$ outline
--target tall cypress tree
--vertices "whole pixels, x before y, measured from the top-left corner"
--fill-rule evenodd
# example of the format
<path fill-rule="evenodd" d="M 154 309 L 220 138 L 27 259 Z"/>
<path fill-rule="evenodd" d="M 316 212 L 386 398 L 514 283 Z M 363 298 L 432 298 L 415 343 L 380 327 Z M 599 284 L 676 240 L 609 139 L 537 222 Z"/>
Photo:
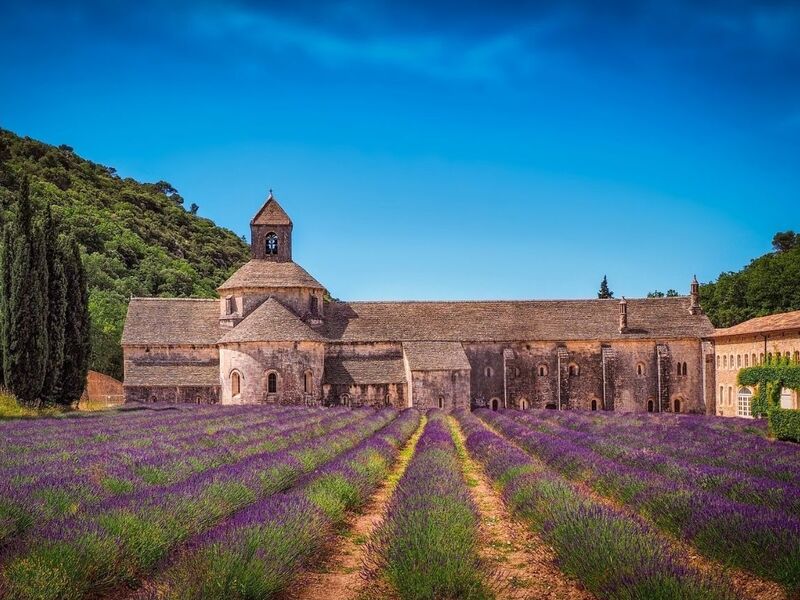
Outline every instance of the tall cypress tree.
<path fill-rule="evenodd" d="M 10 247 L 12 238 L 9 225 L 4 224 L 2 234 L 2 245 L 0 245 L 0 385 L 5 386 L 5 381 L 3 365 L 4 363 L 4 328 L 6 304 L 5 299 L 7 291 L 10 290 L 10 253 L 7 249 Z"/>
<path fill-rule="evenodd" d="M 61 402 L 70 403 L 78 400 L 84 391 L 90 358 L 90 328 L 87 285 L 85 271 L 81 261 L 79 246 L 74 238 L 68 241 L 65 254 L 64 269 L 67 285 L 66 324 L 64 338 L 64 357 L 61 384 Z"/>
<path fill-rule="evenodd" d="M 64 263 L 67 258 L 64 251 L 63 241 L 57 235 L 49 205 L 44 220 L 45 241 L 46 247 L 45 251 L 48 271 L 48 357 L 42 392 L 42 399 L 51 402 L 61 401 L 62 370 L 63 372 L 67 300 L 67 283 L 64 268 Z"/>
<path fill-rule="evenodd" d="M 3 364 L 5 384 L 20 400 L 31 403 L 38 400 L 42 389 L 47 361 L 47 314 L 48 310 L 47 293 L 48 282 L 44 235 L 41 227 L 34 223 L 28 179 L 24 178 L 21 182 L 16 212 L 9 226 L 11 232 L 3 238 L 8 244 L 4 249 L 7 286 L 4 291 L 3 314 Z"/>
<path fill-rule="evenodd" d="M 608 284 L 607 278 L 605 274 L 601 282 L 600 288 L 597 295 L 599 299 L 610 299 L 614 297 L 614 293 L 610 290 Z"/>

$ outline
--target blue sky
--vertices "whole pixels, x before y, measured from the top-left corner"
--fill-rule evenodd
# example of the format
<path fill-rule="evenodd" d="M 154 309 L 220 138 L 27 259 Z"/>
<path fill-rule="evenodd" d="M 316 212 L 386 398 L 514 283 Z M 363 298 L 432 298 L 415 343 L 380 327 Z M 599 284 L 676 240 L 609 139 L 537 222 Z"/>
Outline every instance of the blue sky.
<path fill-rule="evenodd" d="M 0 3 L 0 125 L 23 135 L 74 147 L 79 154 L 143 181 L 169 180 L 201 214 L 243 235 L 270 186 L 295 223 L 295 259 L 343 299 L 569 298 L 594 296 L 604 273 L 617 295 L 638 296 L 656 288 L 686 291 L 693 273 L 705 282 L 768 251 L 773 233 L 800 226 L 800 4 L 774 2 L 566 2 L 551 6 L 519 2 L 210 2 L 173 2 L 167 8 L 146 0 L 134 3 Z"/>

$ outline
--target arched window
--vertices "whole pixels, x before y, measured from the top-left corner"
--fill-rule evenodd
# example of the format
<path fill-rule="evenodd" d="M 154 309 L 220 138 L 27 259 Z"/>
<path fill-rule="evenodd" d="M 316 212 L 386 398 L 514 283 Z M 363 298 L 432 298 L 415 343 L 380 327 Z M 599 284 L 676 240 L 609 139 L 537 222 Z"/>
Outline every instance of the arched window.
<path fill-rule="evenodd" d="M 764 362 L 764 354 L 762 351 L 759 356 L 759 364 L 763 364 Z"/>
<path fill-rule="evenodd" d="M 724 405 L 724 386 L 720 386 L 719 393 L 719 405 L 722 406 Z"/>
<path fill-rule="evenodd" d="M 800 351 L 795 351 L 794 353 L 794 357 L 793 359 L 795 363 L 800 363 Z"/>
<path fill-rule="evenodd" d="M 729 407 L 732 406 L 733 402 L 732 401 L 732 388 L 730 385 L 728 388 L 728 405 Z"/>
<path fill-rule="evenodd" d="M 734 369 L 734 356 L 732 353 L 729 357 L 729 365 L 730 369 Z"/>
<path fill-rule="evenodd" d="M 682 375 L 685 376 L 687 375 L 687 364 L 688 363 L 684 362 L 682 364 Z"/>
<path fill-rule="evenodd" d="M 451 379 L 452 383 L 456 383 L 458 374 L 456 373 L 458 372 L 453 371 L 451 374 Z"/>
<path fill-rule="evenodd" d="M 757 356 L 754 352 L 752 355 L 751 364 L 754 366 L 758 365 L 757 364 Z"/>
<path fill-rule="evenodd" d="M 492 398 L 490 402 L 491 410 L 496 411 L 499 409 L 499 398 Z"/>
<path fill-rule="evenodd" d="M 723 356 L 723 366 L 726 370 L 727 368 L 727 356 Z"/>
<path fill-rule="evenodd" d="M 681 411 L 681 403 L 680 399 L 675 399 L 674 402 L 674 412 L 676 413 L 680 413 Z"/>
<path fill-rule="evenodd" d="M 596 400 L 592 400 L 591 405 L 591 409 L 592 411 L 596 411 L 597 409 L 597 402 Z"/>
<path fill-rule="evenodd" d="M 751 408 L 752 393 L 747 387 L 743 387 L 738 390 L 737 399 L 737 416 L 746 417 L 752 417 Z"/>
<path fill-rule="evenodd" d="M 772 352 L 768 352 L 767 355 L 767 363 L 771 363 L 773 359 L 773 355 Z"/>
<path fill-rule="evenodd" d="M 647 411 L 652 413 L 654 410 L 654 404 L 653 400 L 649 400 L 647 404 Z"/>
<path fill-rule="evenodd" d="M 230 376 L 231 396 L 236 397 L 241 394 L 241 376 L 239 372 L 235 370 L 231 372 Z"/>
<path fill-rule="evenodd" d="M 637 376 L 644 376 L 646 373 L 645 365 L 643 362 L 639 362 L 636 367 L 637 371 Z"/>
<path fill-rule="evenodd" d="M 313 376 L 311 370 L 307 370 L 304 375 L 304 393 L 312 393 L 313 385 Z"/>
<path fill-rule="evenodd" d="M 311 315 L 317 315 L 318 313 L 318 299 L 316 296 L 312 295 L 310 298 L 310 311 Z"/>
<path fill-rule="evenodd" d="M 225 301 L 225 314 L 228 315 L 232 314 L 234 311 L 234 301 L 233 296 L 228 295 L 230 296 L 226 296 Z"/>
<path fill-rule="evenodd" d="M 721 356 L 717 355 L 717 369 L 720 369 L 721 367 Z"/>
<path fill-rule="evenodd" d="M 340 405 L 345 406 L 350 406 L 351 402 L 349 394 L 340 394 L 339 399 Z"/>
<path fill-rule="evenodd" d="M 489 378 L 493 376 L 493 368 L 486 366 L 484 372 L 485 377 Z"/>
<path fill-rule="evenodd" d="M 523 398 L 522 397 L 519 401 L 519 406 L 520 410 L 527 410 L 529 407 L 527 399 Z"/>
<path fill-rule="evenodd" d="M 737 368 L 741 368 L 741 355 L 737 355 L 736 358 L 736 366 Z"/>
<path fill-rule="evenodd" d="M 749 354 L 745 354 L 744 357 L 744 366 L 747 367 L 749 366 Z"/>
<path fill-rule="evenodd" d="M 443 396 L 439 396 L 438 401 L 438 407 L 439 409 L 443 409 L 444 407 L 444 398 Z"/>
<path fill-rule="evenodd" d="M 578 365 L 574 363 L 570 363 L 569 368 L 569 376 L 579 376 L 580 372 L 580 369 Z"/>
<path fill-rule="evenodd" d="M 278 237 L 273 231 L 267 234 L 265 241 L 265 253 L 268 255 L 278 255 Z"/>
<path fill-rule="evenodd" d="M 548 375 L 548 368 L 546 364 L 542 364 L 538 366 L 538 375 L 543 377 Z"/>
<path fill-rule="evenodd" d="M 271 371 L 268 375 L 268 393 L 272 394 L 277 393 L 277 373 Z"/>

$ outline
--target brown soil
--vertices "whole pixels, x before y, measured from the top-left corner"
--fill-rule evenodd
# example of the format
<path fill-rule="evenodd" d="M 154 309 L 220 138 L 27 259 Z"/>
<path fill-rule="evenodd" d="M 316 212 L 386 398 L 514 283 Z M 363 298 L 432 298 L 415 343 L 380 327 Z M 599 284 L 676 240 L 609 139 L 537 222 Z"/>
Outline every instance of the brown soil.
<path fill-rule="evenodd" d="M 386 508 L 397 483 L 405 471 L 424 428 L 425 422 L 424 416 L 419 427 L 401 451 L 389 475 L 359 514 L 351 516 L 340 530 L 340 534 L 331 540 L 324 553 L 324 559 L 303 572 L 293 583 L 290 589 L 284 596 L 285 600 L 346 600 L 358 598 L 362 600 L 381 599 L 391 600 L 395 596 L 387 584 L 372 577 L 367 578 L 363 568 L 366 561 L 367 543 L 371 534 L 383 520 Z"/>
<path fill-rule="evenodd" d="M 464 452 L 464 473 L 480 515 L 480 555 L 491 571 L 490 584 L 499 600 L 514 599 L 559 599 L 582 600 L 594 598 L 592 594 L 582 588 L 579 583 L 569 578 L 557 568 L 553 549 L 521 521 L 515 519 L 505 505 L 501 495 L 493 486 L 480 465 Z M 453 429 L 463 449 L 463 434 L 453 419 Z"/>

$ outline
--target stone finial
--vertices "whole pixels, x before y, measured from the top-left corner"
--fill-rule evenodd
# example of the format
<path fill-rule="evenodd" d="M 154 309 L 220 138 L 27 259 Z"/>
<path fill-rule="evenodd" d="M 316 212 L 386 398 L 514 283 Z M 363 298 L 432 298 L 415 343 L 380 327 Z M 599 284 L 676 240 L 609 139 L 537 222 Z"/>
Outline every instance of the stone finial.
<path fill-rule="evenodd" d="M 691 315 L 696 315 L 701 313 L 701 309 L 699 299 L 699 283 L 697 279 L 696 275 L 694 275 L 690 287 L 690 306 L 689 311 Z"/>
<path fill-rule="evenodd" d="M 270 187 L 267 199 L 267 201 L 275 199 L 274 198 L 273 189 L 271 188 Z"/>
<path fill-rule="evenodd" d="M 624 296 L 623 296 L 619 304 L 620 309 L 619 316 L 619 333 L 626 333 L 628 329 L 628 322 L 627 301 Z"/>

